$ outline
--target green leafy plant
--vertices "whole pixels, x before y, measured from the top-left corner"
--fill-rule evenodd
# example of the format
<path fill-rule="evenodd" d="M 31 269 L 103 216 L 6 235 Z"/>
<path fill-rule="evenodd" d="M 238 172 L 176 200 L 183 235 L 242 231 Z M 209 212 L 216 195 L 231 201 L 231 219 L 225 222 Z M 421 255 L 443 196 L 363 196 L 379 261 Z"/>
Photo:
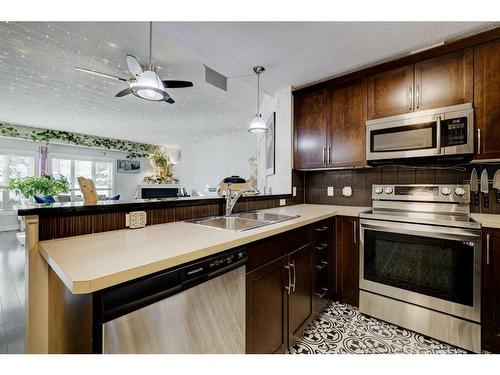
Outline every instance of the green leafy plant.
<path fill-rule="evenodd" d="M 47 173 L 40 176 L 30 176 L 23 178 L 14 178 L 9 181 L 8 188 L 15 191 L 18 194 L 28 199 L 37 194 L 48 195 L 54 196 L 61 193 L 66 193 L 70 191 L 70 185 L 66 177 L 62 176 L 57 178 Z"/>
<path fill-rule="evenodd" d="M 148 156 L 148 157 L 150 161 L 153 165 L 159 169 L 164 169 L 169 168 L 172 164 L 168 155 L 164 151 L 159 148 L 156 151 Z"/>
<path fill-rule="evenodd" d="M 43 142 L 47 144 L 54 142 L 59 142 L 89 147 L 102 148 L 110 150 L 115 150 L 122 151 L 127 153 L 127 158 L 131 158 L 146 157 L 159 147 L 155 145 L 140 143 L 114 139 L 97 137 L 93 136 L 56 130 L 36 128 L 3 123 L 0 122 L 0 136 L 30 140 L 37 142 Z"/>

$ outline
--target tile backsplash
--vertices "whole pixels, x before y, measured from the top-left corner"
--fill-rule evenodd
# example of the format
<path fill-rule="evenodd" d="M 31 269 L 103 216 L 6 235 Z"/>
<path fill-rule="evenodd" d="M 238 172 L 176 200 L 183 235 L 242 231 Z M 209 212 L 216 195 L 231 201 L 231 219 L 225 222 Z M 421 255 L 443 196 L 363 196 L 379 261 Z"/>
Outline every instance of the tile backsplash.
<path fill-rule="evenodd" d="M 500 164 L 490 165 L 470 165 L 460 166 L 459 170 L 449 167 L 440 167 L 430 164 L 415 167 L 397 166 L 381 166 L 370 168 L 343 170 L 317 171 L 293 171 L 292 182 L 297 189 L 297 195 L 304 194 L 304 203 L 359 206 L 371 206 L 371 185 L 376 184 L 468 184 L 472 169 L 476 168 L 479 178 L 483 169 L 486 168 L 491 181 L 496 170 L 500 168 Z M 484 208 L 482 193 L 479 206 L 471 202 L 471 212 L 500 214 L 500 207 L 495 198 L 495 193 L 490 184 L 489 199 L 489 208 Z M 344 186 L 352 186 L 352 196 L 346 197 L 341 194 Z M 333 187 L 334 196 L 327 196 L 327 187 Z"/>

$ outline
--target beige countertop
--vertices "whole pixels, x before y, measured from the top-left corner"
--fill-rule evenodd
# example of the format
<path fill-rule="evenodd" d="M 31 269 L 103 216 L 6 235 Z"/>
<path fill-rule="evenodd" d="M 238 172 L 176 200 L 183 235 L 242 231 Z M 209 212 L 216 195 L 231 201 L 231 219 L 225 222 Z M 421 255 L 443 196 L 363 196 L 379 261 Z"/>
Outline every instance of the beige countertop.
<path fill-rule="evenodd" d="M 500 215 L 498 214 L 485 214 L 471 213 L 470 216 L 481 224 L 482 227 L 492 228 L 496 228 L 500 229 Z"/>
<path fill-rule="evenodd" d="M 270 209 L 265 211 L 291 215 L 300 215 L 299 218 L 242 232 L 227 231 L 180 222 L 154 225 L 134 230 L 127 229 L 39 242 L 39 250 L 44 258 L 73 294 L 90 293 L 140 277 L 242 245 L 337 215 L 356 216 L 370 207 L 337 206 L 304 204 Z"/>

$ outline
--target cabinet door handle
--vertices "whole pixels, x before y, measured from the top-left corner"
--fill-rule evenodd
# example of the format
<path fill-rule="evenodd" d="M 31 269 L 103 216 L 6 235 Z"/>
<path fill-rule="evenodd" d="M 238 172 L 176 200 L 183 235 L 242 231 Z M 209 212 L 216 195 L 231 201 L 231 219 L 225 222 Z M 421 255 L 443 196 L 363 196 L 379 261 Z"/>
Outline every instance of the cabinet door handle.
<path fill-rule="evenodd" d="M 319 265 L 316 265 L 316 267 L 318 270 L 322 270 L 326 267 L 328 266 L 328 262 L 325 261 L 321 261 Z"/>
<path fill-rule="evenodd" d="M 285 290 L 287 290 L 287 294 L 289 295 L 291 291 L 291 274 L 289 265 L 286 265 L 285 268 L 286 272 L 287 270 L 288 278 L 288 286 L 285 286 Z"/>
<path fill-rule="evenodd" d="M 325 297 L 328 291 L 328 288 L 321 287 L 323 288 L 319 289 L 322 291 L 320 292 L 316 292 L 315 295 L 321 299 Z"/>
<path fill-rule="evenodd" d="M 416 88 L 416 109 L 419 109 L 420 105 L 420 100 L 419 89 L 419 85 L 417 85 Z"/>
<path fill-rule="evenodd" d="M 357 221 L 354 221 L 353 224 L 353 242 L 356 246 L 357 242 Z"/>
<path fill-rule="evenodd" d="M 477 154 L 479 155 L 481 152 L 481 129 L 478 128 L 477 131 Z"/>
<path fill-rule="evenodd" d="M 296 268 L 293 260 L 291 264 L 290 263 L 290 268 L 293 268 L 293 283 L 291 284 L 290 285 L 292 289 L 292 290 L 290 291 L 295 292 L 296 282 Z"/>
<path fill-rule="evenodd" d="M 490 234 L 487 234 L 486 239 L 486 264 L 489 265 L 490 265 Z"/>
<path fill-rule="evenodd" d="M 413 91 L 411 86 L 409 86 L 409 109 L 411 112 L 413 105 L 412 107 L 413 102 L 412 104 L 413 98 L 412 99 L 413 94 L 412 91 Z"/>
<path fill-rule="evenodd" d="M 325 156 L 326 148 L 327 147 L 323 146 L 322 151 L 323 165 L 327 164 L 326 163 L 326 158 Z"/>
<path fill-rule="evenodd" d="M 329 228 L 326 226 L 321 226 L 323 227 L 315 228 L 316 231 L 321 232 L 326 230 Z"/>
<path fill-rule="evenodd" d="M 331 162 L 331 154 L 330 150 L 331 152 L 331 148 L 332 147 L 328 146 L 327 151 L 327 163 L 330 164 Z"/>

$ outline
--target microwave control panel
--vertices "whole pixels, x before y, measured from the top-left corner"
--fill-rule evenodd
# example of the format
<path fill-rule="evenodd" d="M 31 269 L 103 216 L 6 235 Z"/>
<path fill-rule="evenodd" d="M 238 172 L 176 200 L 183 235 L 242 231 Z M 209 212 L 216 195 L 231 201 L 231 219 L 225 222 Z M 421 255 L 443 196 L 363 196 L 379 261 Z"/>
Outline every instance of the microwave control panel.
<path fill-rule="evenodd" d="M 441 145 L 445 147 L 448 146 L 453 146 L 462 145 L 467 143 L 467 123 L 468 119 L 467 116 L 462 117 L 443 120 L 441 120 Z"/>

